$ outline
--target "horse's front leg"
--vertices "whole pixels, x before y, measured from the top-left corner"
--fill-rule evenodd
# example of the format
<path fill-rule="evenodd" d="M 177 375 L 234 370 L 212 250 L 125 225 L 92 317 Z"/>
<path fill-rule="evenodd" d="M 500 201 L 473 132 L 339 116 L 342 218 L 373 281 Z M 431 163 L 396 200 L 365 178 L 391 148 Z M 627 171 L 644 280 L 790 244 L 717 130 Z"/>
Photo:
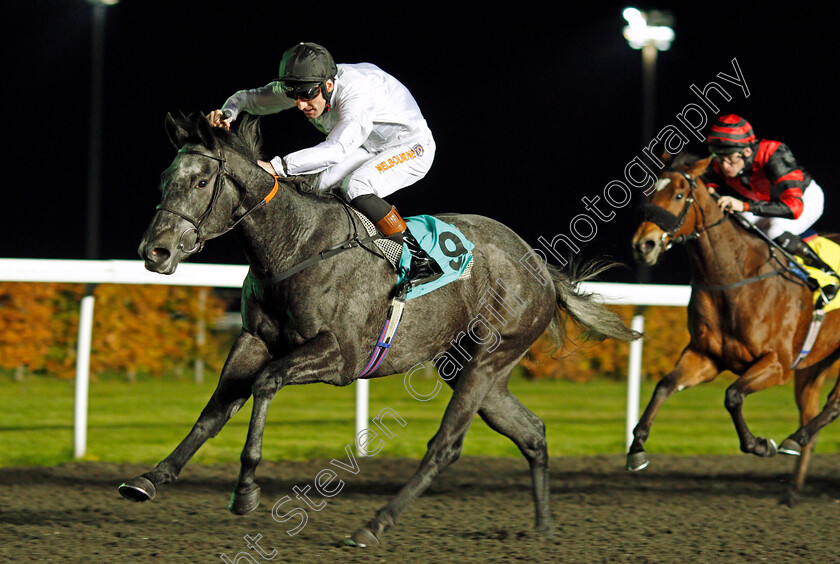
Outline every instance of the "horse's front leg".
<path fill-rule="evenodd" d="M 286 385 L 321 382 L 336 385 L 346 385 L 352 382 L 353 374 L 344 375 L 341 350 L 333 333 L 323 332 L 285 356 L 267 364 L 253 383 L 252 391 L 254 402 L 246 442 L 241 455 L 241 470 L 228 507 L 235 514 L 242 515 L 254 510 L 259 504 L 259 487 L 255 482 L 256 469 L 261 460 L 262 441 L 269 404 L 279 389 Z"/>
<path fill-rule="evenodd" d="M 148 501 L 155 496 L 157 487 L 175 480 L 188 461 L 208 439 L 216 436 L 231 416 L 237 412 L 250 396 L 252 383 L 257 375 L 271 358 L 263 341 L 254 335 L 243 331 L 236 340 L 225 363 L 217 386 L 208 403 L 189 433 L 169 456 L 162 461 L 152 470 L 122 484 L 118 489 L 122 496 L 133 501 Z"/>
<path fill-rule="evenodd" d="M 719 369 L 711 359 L 705 355 L 687 347 L 683 352 L 674 369 L 663 378 L 656 386 L 651 399 L 641 417 L 633 432 L 633 440 L 628 451 L 626 466 L 627 470 L 636 471 L 644 469 L 650 463 L 644 448 L 644 445 L 649 436 L 652 423 L 659 410 L 668 398 L 676 392 L 714 379 L 719 373 Z"/>
<path fill-rule="evenodd" d="M 742 409 L 745 397 L 750 394 L 767 388 L 785 383 L 788 372 L 781 364 L 776 352 L 769 352 L 761 357 L 739 378 L 727 388 L 725 396 L 725 407 L 729 412 L 734 424 L 740 440 L 740 448 L 742 452 L 764 457 L 774 456 L 777 452 L 777 447 L 774 441 L 761 437 L 754 436 L 746 424 Z"/>

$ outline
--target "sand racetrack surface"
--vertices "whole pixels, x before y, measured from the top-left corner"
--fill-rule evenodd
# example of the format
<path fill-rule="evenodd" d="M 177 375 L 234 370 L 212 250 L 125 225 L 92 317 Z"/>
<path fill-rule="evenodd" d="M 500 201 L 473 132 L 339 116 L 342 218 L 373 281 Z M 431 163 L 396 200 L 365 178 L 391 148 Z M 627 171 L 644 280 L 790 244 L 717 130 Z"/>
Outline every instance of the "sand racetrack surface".
<path fill-rule="evenodd" d="M 333 498 L 323 499 L 310 493 L 312 503 L 326 502 L 319 511 L 307 509 L 308 523 L 293 537 L 284 532 L 302 521 L 295 517 L 282 524 L 272 517 L 272 507 L 286 495 L 293 499 L 278 508 L 278 517 L 306 504 L 294 498 L 294 486 L 302 491 L 329 462 L 325 460 L 281 463 L 263 462 L 257 474 L 262 490 L 261 506 L 243 518 L 230 514 L 225 508 L 239 465 L 187 466 L 177 483 L 162 487 L 153 501 L 141 504 L 122 500 L 116 489 L 121 482 L 149 469 L 143 466 L 78 462 L 50 468 L 0 468 L 0 562 L 224 562 L 274 562 L 760 562 L 837 562 L 840 558 L 840 455 L 818 455 L 813 459 L 805 495 L 794 509 L 778 504 L 792 466 L 791 458 L 758 459 L 747 455 L 720 457 L 652 456 L 651 466 L 638 474 L 623 471 L 623 456 L 552 459 L 552 507 L 557 537 L 545 542 L 534 532 L 529 470 L 524 459 L 464 458 L 448 469 L 423 496 L 404 513 L 396 527 L 387 532 L 379 549 L 361 549 L 342 546 L 343 539 L 367 521 L 412 474 L 417 461 L 382 458 L 359 459 L 359 474 L 335 471 L 346 484 Z M 257 540 L 257 548 L 247 548 L 245 535 Z"/>

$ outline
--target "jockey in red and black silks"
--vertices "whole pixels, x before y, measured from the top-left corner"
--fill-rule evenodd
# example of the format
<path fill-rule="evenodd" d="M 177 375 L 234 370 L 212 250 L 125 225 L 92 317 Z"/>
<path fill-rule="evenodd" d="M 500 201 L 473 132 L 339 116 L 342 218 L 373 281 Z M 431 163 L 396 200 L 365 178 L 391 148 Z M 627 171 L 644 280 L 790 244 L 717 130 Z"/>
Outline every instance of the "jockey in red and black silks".
<path fill-rule="evenodd" d="M 722 193 L 729 193 L 743 202 L 744 216 L 765 231 L 772 239 L 786 231 L 798 235 L 813 225 L 822 214 L 824 201 L 822 189 L 814 182 L 809 173 L 799 166 L 788 146 L 778 141 L 757 140 L 749 123 L 739 116 L 729 115 L 722 117 L 714 124 L 708 137 L 709 150 L 714 156 L 712 165 L 702 177 L 706 185 Z"/>
<path fill-rule="evenodd" d="M 788 146 L 778 141 L 757 139 L 750 123 L 740 116 L 730 114 L 719 117 L 712 127 L 707 138 L 708 148 L 713 157 L 712 166 L 701 176 L 710 191 L 722 194 L 717 202 L 723 211 L 741 212 L 742 216 L 787 250 L 804 259 L 806 264 L 835 275 L 834 271 L 824 263 L 802 239 L 801 235 L 822 216 L 824 209 L 824 194 L 821 188 L 797 162 Z M 837 290 L 836 285 L 827 289 L 832 298 Z"/>
<path fill-rule="evenodd" d="M 790 149 L 784 144 L 777 141 L 760 140 L 752 157 L 745 164 L 744 170 L 737 176 L 733 178 L 724 177 L 721 173 L 719 163 L 713 160 L 712 171 L 729 187 L 746 199 L 745 210 L 757 216 L 777 217 L 789 219 L 799 219 L 804 212 L 803 194 L 812 181 L 811 176 L 797 164 Z M 720 186 L 709 178 L 708 184 Z"/>

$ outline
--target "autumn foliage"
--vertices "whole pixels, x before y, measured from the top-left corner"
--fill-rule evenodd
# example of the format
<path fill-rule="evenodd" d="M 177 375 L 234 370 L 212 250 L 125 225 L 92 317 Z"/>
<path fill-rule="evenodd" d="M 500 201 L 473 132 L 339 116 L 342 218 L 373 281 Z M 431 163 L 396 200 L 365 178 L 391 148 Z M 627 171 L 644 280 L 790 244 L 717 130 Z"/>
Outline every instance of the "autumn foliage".
<path fill-rule="evenodd" d="M 76 295 L 81 291 L 75 291 L 72 285 L 53 283 L 36 284 L 0 283 L 0 367 L 34 372 L 47 371 L 58 373 L 65 372 L 63 358 L 67 351 L 61 350 L 68 341 L 60 336 L 64 332 L 64 313 L 62 305 L 73 300 L 79 301 Z"/>
<path fill-rule="evenodd" d="M 133 377 L 140 374 L 159 376 L 187 368 L 194 359 L 201 357 L 209 371 L 218 372 L 228 352 L 230 336 L 210 331 L 224 310 L 224 303 L 207 288 L 158 285 L 103 285 L 96 286 L 91 367 L 92 375 L 115 373 Z M 82 284 L 40 283 L 0 283 L 0 368 L 21 373 L 43 373 L 70 379 L 74 377 L 80 301 L 86 290 Z M 536 342 L 520 364 L 530 378 L 565 379 L 584 382 L 599 377 L 623 379 L 627 372 L 629 345 L 612 340 L 596 341 L 584 339 L 582 331 L 570 322 L 567 326 L 567 339 L 562 348 L 556 350 L 546 334 Z M 685 307 L 650 307 L 645 309 L 644 376 L 657 380 L 671 370 L 688 340 Z M 610 306 L 629 324 L 636 306 Z M 197 326 L 203 320 L 208 328 L 205 343 L 198 345 Z"/>
<path fill-rule="evenodd" d="M 224 304 L 207 289 L 177 286 L 153 285 L 107 285 L 96 286 L 91 358 L 91 371 L 94 375 L 106 373 L 164 375 L 200 356 L 210 368 L 219 368 L 227 352 L 220 341 L 226 337 L 210 334 L 201 348 L 196 343 L 196 334 L 199 321 L 204 321 L 209 329 L 224 310 Z M 50 283 L 0 283 L 0 368 L 31 373 L 45 373 L 65 378 L 74 377 L 78 334 L 79 304 L 85 290 L 85 285 Z M 199 299 L 203 291 L 205 299 Z"/>
<path fill-rule="evenodd" d="M 567 342 L 557 351 L 546 333 L 537 341 L 520 364 L 532 379 L 563 379 L 585 382 L 597 377 L 608 377 L 621 380 L 626 377 L 629 357 L 629 345 L 615 340 L 586 340 L 583 331 L 570 322 L 567 326 Z M 647 307 L 643 313 L 645 319 L 642 368 L 644 377 L 657 380 L 672 370 L 680 354 L 689 341 L 686 307 Z M 608 307 L 620 315 L 628 326 L 636 310 L 634 305 Z"/>

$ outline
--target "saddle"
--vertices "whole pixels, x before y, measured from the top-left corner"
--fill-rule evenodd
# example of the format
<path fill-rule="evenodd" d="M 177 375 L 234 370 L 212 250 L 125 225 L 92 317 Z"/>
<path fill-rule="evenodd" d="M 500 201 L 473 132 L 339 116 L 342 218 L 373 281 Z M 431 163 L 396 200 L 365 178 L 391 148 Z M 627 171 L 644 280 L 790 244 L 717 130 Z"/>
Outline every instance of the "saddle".
<path fill-rule="evenodd" d="M 430 256 L 436 260 L 444 273 L 439 279 L 414 287 L 410 287 L 404 295 L 392 296 L 385 322 L 382 330 L 368 362 L 357 378 L 370 376 L 380 366 L 391 346 L 401 319 L 406 301 L 430 292 L 454 281 L 470 277 L 473 263 L 472 250 L 475 246 L 456 228 L 431 216 L 409 216 L 404 219 L 420 245 Z M 404 244 L 379 235 L 377 228 L 362 212 L 348 205 L 361 222 L 367 232 L 399 277 L 396 287 L 400 287 L 402 280 L 407 274 L 410 268 L 411 257 Z"/>
<path fill-rule="evenodd" d="M 792 255 L 791 271 L 811 286 L 815 280 L 818 286 L 813 293 L 813 299 L 815 308 L 805 341 L 792 366 L 793 370 L 808 356 L 817 338 L 826 313 L 840 308 L 840 301 L 837 296 L 825 303 L 822 288 L 835 284 L 837 280 L 834 276 L 820 269 L 806 264 L 803 258 L 797 255 Z M 840 246 L 827 238 L 820 236 L 815 232 L 807 233 L 801 238 L 816 254 L 824 263 L 837 273 L 840 266 Z"/>
<path fill-rule="evenodd" d="M 809 247 L 825 265 L 835 272 L 830 273 L 813 266 L 808 265 L 802 257 L 786 248 L 776 240 L 772 239 L 760 228 L 747 220 L 738 213 L 732 213 L 732 217 L 747 230 L 753 232 L 767 242 L 774 249 L 787 259 L 787 265 L 782 267 L 782 271 L 786 270 L 802 280 L 808 286 L 814 289 L 814 303 L 818 310 L 825 312 L 840 308 L 840 293 L 826 304 L 822 288 L 833 285 L 838 282 L 838 278 L 834 273 L 840 272 L 840 246 L 828 239 L 818 235 L 816 231 L 809 229 L 797 237 Z"/>
<path fill-rule="evenodd" d="M 814 234 L 802 238 L 805 242 L 817 255 L 822 261 L 836 272 L 840 272 L 840 245 L 824 237 Z M 800 257 L 794 256 L 799 268 L 804 270 L 807 276 L 818 283 L 820 289 L 837 283 L 836 277 L 818 268 L 806 265 Z M 836 309 L 840 308 L 840 293 L 825 305 L 824 311 L 827 313 Z M 816 303 L 820 296 L 819 289 L 814 292 L 814 302 Z"/>
<path fill-rule="evenodd" d="M 435 281 L 409 288 L 403 299 L 409 300 L 428 293 L 457 280 L 469 278 L 472 270 L 474 245 L 454 226 L 428 215 L 404 217 L 410 230 L 422 248 L 436 261 L 443 271 L 443 275 Z M 409 270 L 411 258 L 403 243 L 387 238 L 377 238 L 374 242 L 398 275 L 398 287 Z M 374 224 L 360 211 L 351 207 L 370 237 L 375 237 L 379 232 Z"/>
<path fill-rule="evenodd" d="M 785 272 L 789 272 L 801 279 L 810 288 L 816 280 L 818 286 L 813 292 L 814 311 L 804 343 L 791 368 L 795 370 L 810 353 L 816 341 L 827 312 L 840 308 L 840 300 L 837 295 L 826 304 L 822 288 L 833 284 L 836 280 L 835 276 L 815 267 L 806 265 L 803 258 L 790 252 L 768 236 L 763 231 L 737 213 L 731 214 L 744 228 L 757 234 L 787 259 L 788 264 L 780 269 L 726 286 L 737 286 Z M 840 266 L 840 245 L 811 231 L 807 231 L 799 237 L 812 249 L 823 262 L 836 272 Z"/>

